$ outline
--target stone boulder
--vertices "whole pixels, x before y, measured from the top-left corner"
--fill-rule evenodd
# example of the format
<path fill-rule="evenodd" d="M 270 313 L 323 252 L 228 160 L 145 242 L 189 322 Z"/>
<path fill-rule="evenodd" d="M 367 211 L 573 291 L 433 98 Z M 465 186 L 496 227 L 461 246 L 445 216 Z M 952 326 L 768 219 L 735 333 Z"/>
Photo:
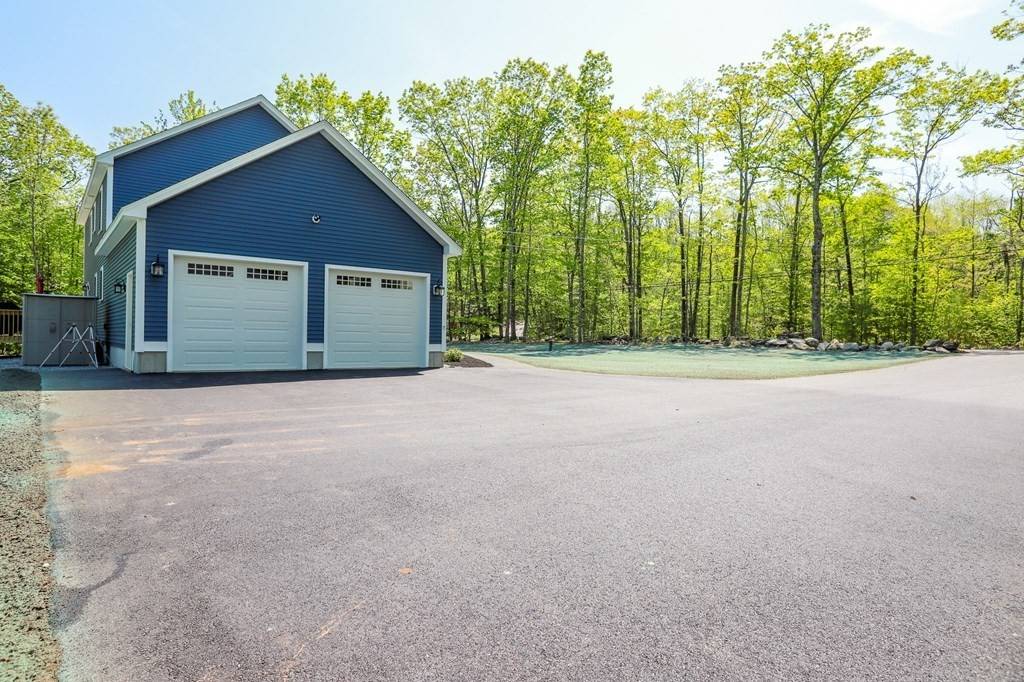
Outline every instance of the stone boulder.
<path fill-rule="evenodd" d="M 879 349 L 883 351 L 891 351 L 895 349 L 895 344 L 890 341 L 885 341 L 880 345 Z"/>
<path fill-rule="evenodd" d="M 819 345 L 819 340 L 813 337 L 808 337 L 804 339 L 804 343 L 809 346 L 816 349 Z"/>
<path fill-rule="evenodd" d="M 861 351 L 861 345 L 856 342 L 845 342 L 840 345 L 840 350 L 845 351 Z"/>
<path fill-rule="evenodd" d="M 788 345 L 788 341 L 785 339 L 780 339 L 777 338 L 773 339 L 768 339 L 765 343 L 766 346 L 773 347 L 785 347 Z"/>
<path fill-rule="evenodd" d="M 925 349 L 937 353 L 942 353 L 947 354 L 951 352 L 942 345 L 936 345 L 929 349 Z"/>
<path fill-rule="evenodd" d="M 944 349 L 950 352 L 957 352 L 959 346 L 959 342 L 955 341 L 946 341 L 941 345 Z"/>
<path fill-rule="evenodd" d="M 943 343 L 943 340 L 939 339 L 930 339 L 925 342 L 923 349 L 931 349 Z"/>
<path fill-rule="evenodd" d="M 793 349 L 800 350 L 809 350 L 812 348 L 804 340 L 799 338 L 790 339 L 790 345 Z"/>
<path fill-rule="evenodd" d="M 837 351 L 842 349 L 842 344 L 836 339 L 832 339 L 827 346 L 827 350 L 833 351 Z"/>

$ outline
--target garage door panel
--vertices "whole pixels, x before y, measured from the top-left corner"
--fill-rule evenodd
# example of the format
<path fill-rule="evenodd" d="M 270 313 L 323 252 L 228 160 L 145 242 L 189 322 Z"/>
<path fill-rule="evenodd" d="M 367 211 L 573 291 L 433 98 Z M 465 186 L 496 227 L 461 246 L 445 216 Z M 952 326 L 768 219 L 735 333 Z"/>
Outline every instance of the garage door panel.
<path fill-rule="evenodd" d="M 196 256 L 175 256 L 174 269 L 171 342 L 172 369 L 179 371 L 298 369 L 302 368 L 303 336 L 304 279 L 302 267 L 228 260 Z M 250 267 L 258 276 L 250 276 Z"/>
<path fill-rule="evenodd" d="M 325 362 L 327 367 L 423 367 L 426 351 L 426 282 L 424 277 L 344 270 L 329 270 L 326 309 L 328 335 L 325 341 Z M 339 280 L 364 283 L 370 286 L 342 285 Z"/>

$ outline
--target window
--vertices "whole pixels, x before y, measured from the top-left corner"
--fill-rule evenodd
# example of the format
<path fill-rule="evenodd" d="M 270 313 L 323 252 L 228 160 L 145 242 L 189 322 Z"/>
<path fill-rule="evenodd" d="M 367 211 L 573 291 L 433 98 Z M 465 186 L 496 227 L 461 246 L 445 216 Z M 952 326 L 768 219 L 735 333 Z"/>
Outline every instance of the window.
<path fill-rule="evenodd" d="M 269 280 L 284 281 L 288 281 L 288 270 L 246 267 L 246 275 L 247 279 Z"/>
<path fill-rule="evenodd" d="M 96 274 L 97 290 L 97 295 L 100 301 L 104 300 L 104 266 L 101 266 L 99 270 Z"/>
<path fill-rule="evenodd" d="M 413 288 L 411 283 L 409 280 L 401 279 L 397 279 L 381 278 L 381 288 L 388 289 L 397 289 L 410 290 Z"/>
<path fill-rule="evenodd" d="M 337 275 L 337 284 L 343 286 L 371 287 L 372 283 L 371 278 L 366 276 L 342 275 Z"/>
<path fill-rule="evenodd" d="M 227 265 L 221 265 L 205 263 L 190 263 L 187 264 L 187 274 L 195 275 L 221 277 L 234 277 L 234 267 Z"/>

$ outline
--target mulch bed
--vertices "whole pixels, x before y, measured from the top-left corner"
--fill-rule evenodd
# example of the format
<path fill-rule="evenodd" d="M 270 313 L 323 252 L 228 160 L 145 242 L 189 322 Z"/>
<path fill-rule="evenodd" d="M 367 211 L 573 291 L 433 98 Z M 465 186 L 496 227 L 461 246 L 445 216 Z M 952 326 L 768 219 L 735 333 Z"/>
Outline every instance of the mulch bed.
<path fill-rule="evenodd" d="M 40 379 L 37 373 L 16 369 L 2 369 L 0 373 L 0 680 L 55 680 L 59 663 L 59 648 L 50 627 L 49 618 L 53 555 L 50 543 L 50 527 L 46 516 L 47 482 L 47 466 L 43 456 L 43 430 L 40 413 Z"/>
<path fill-rule="evenodd" d="M 462 358 L 460 362 L 447 362 L 445 366 L 454 367 L 478 368 L 483 367 L 493 367 L 492 364 L 478 358 L 463 354 Z"/>

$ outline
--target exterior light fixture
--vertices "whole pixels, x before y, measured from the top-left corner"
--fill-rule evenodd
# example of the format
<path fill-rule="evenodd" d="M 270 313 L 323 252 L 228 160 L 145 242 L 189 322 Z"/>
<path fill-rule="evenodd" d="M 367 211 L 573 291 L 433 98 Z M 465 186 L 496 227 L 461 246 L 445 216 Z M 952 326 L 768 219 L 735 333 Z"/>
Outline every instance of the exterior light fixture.
<path fill-rule="evenodd" d="M 124 294 L 126 291 L 126 285 L 124 281 L 119 281 L 114 283 L 114 294 Z"/>
<path fill-rule="evenodd" d="M 316 224 L 320 224 L 321 218 L 319 214 L 312 214 L 311 219 L 312 223 Z"/>
<path fill-rule="evenodd" d="M 434 296 L 444 296 L 445 292 L 445 288 L 444 285 L 438 283 L 433 285 L 432 291 Z"/>
<path fill-rule="evenodd" d="M 164 264 L 160 260 L 159 254 L 155 259 L 150 266 L 150 272 L 153 277 L 163 277 L 165 272 L 165 268 Z"/>

